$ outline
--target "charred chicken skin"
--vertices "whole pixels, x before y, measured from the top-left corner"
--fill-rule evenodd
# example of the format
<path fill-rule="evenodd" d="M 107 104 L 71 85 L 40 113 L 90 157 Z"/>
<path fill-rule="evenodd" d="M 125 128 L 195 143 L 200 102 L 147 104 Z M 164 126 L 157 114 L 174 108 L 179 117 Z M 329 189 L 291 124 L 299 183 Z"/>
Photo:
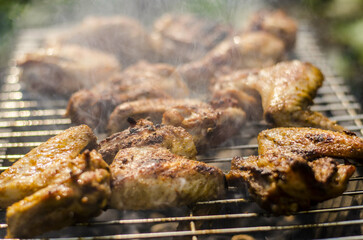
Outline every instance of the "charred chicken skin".
<path fill-rule="evenodd" d="M 223 196 L 225 192 L 225 182 L 223 172 L 217 168 L 213 167 L 201 162 L 195 161 L 173 154 L 167 149 L 156 146 L 145 146 L 143 147 L 133 147 L 125 149 L 119 151 L 110 167 L 112 175 L 112 194 L 110 202 L 111 207 L 122 210 L 140 210 L 161 208 L 179 206 L 191 204 L 199 201 L 212 200 Z"/>
<path fill-rule="evenodd" d="M 73 166 L 72 160 L 80 154 L 84 149 L 94 149 L 97 145 L 97 140 L 91 129 L 85 125 L 74 127 L 68 129 L 32 150 L 6 170 L 0 176 L 0 207 L 5 208 L 14 203 L 24 198 L 49 185 L 60 183 L 68 179 L 70 170 Z"/>
<path fill-rule="evenodd" d="M 20 81 L 24 82 L 25 86 L 31 91 L 39 92 L 44 94 L 56 94 L 68 96 L 81 89 L 89 88 L 117 73 L 120 71 L 120 66 L 116 58 L 111 55 L 98 51 L 75 45 L 66 45 L 56 47 L 41 49 L 26 54 L 17 60 L 17 64 L 22 70 L 20 77 Z"/>
<path fill-rule="evenodd" d="M 353 175 L 355 168 L 353 165 L 343 165 L 339 163 L 331 157 L 363 159 L 363 141 L 361 138 L 345 133 L 326 130 L 306 128 L 275 128 L 277 129 L 266 130 L 261 132 L 258 137 L 259 151 L 259 156 L 252 156 L 246 159 L 237 157 L 232 160 L 232 169 L 227 176 L 227 180 L 232 184 L 243 182 L 247 182 L 251 194 L 262 207 L 276 214 L 290 214 L 299 210 L 306 209 L 312 204 L 336 197 L 343 193 L 346 189 L 349 178 Z"/>
<path fill-rule="evenodd" d="M 74 223 L 87 220 L 100 214 L 101 210 L 105 208 L 111 195 L 110 180 L 110 174 L 108 166 L 103 160 L 100 154 L 95 151 L 86 150 L 84 153 L 69 161 L 69 168 L 67 168 L 67 176 L 39 190 L 8 207 L 6 217 L 8 226 L 6 238 L 27 238 L 35 236 L 51 230 L 56 230 Z"/>
<path fill-rule="evenodd" d="M 264 118 L 269 122 L 275 126 L 292 127 L 313 127 L 341 131 L 345 130 L 343 127 L 330 120 L 320 113 L 309 110 L 309 107 L 312 103 L 317 91 L 322 84 L 324 78 L 320 70 L 311 64 L 295 60 L 288 62 L 283 62 L 279 63 L 274 66 L 262 69 L 258 71 L 252 71 L 248 74 L 245 72 L 235 73 L 218 79 L 212 89 L 214 98 L 218 99 L 223 96 L 234 97 L 237 101 L 242 103 L 240 107 L 246 110 L 248 116 L 253 110 L 252 106 L 247 109 L 243 103 L 247 97 L 252 100 L 256 92 L 259 93 L 260 99 L 255 100 L 255 106 L 261 100 Z M 258 114 L 252 112 L 251 116 L 255 116 L 258 120 Z"/>
<path fill-rule="evenodd" d="M 182 128 L 161 124 L 154 124 L 146 119 L 141 119 L 136 122 L 132 122 L 135 120 L 130 119 L 131 123 L 130 127 L 122 132 L 116 133 L 105 139 L 99 143 L 98 151 L 101 153 L 105 161 L 111 164 L 117 152 L 123 149 L 131 147 L 138 147 L 151 145 L 155 145 L 169 149 L 172 153 L 192 159 L 195 159 L 197 152 L 191 135 Z"/>
<path fill-rule="evenodd" d="M 132 101 L 140 99 L 165 98 L 180 98 L 188 96 L 189 91 L 186 85 L 172 66 L 165 64 L 152 64 L 145 62 L 139 62 L 138 64 L 131 66 L 121 73 L 105 82 L 99 84 L 88 90 L 82 90 L 73 94 L 68 103 L 66 115 L 71 118 L 72 122 L 79 124 L 87 124 L 92 128 L 96 128 L 100 131 L 105 131 L 109 116 L 115 107 L 120 104 L 128 101 Z"/>

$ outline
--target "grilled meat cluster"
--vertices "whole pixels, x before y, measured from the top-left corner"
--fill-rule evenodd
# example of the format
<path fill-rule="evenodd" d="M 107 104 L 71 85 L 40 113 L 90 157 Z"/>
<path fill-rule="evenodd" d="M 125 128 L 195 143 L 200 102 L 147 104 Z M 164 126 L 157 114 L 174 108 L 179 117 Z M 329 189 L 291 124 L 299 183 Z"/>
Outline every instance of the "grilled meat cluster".
<path fill-rule="evenodd" d="M 276 128 L 263 131 L 258 135 L 259 152 L 259 156 L 252 156 L 246 159 L 237 157 L 232 160 L 232 169 L 227 176 L 227 180 L 233 184 L 239 183 L 240 181 L 247 182 L 251 194 L 262 207 L 277 214 L 290 214 L 299 210 L 306 209 L 312 204 L 326 200 L 340 195 L 345 191 L 349 179 L 355 171 L 354 165 L 344 165 L 340 164 L 334 159 L 335 157 L 344 158 L 363 159 L 363 140 L 356 136 L 342 132 L 335 132 L 326 130 L 307 128 Z"/>

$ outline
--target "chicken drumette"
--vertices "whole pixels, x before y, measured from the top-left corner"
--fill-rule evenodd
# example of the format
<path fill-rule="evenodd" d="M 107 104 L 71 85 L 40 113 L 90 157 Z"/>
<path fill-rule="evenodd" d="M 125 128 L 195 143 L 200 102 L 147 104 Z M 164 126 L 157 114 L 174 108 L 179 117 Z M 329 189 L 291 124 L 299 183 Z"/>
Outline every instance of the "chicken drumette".
<path fill-rule="evenodd" d="M 259 151 L 259 156 L 252 156 L 246 159 L 237 157 L 232 160 L 232 169 L 227 176 L 228 181 L 232 184 L 243 182 L 247 182 L 251 194 L 262 207 L 277 214 L 290 214 L 299 210 L 308 208 L 311 204 L 323 201 L 338 196 L 345 191 L 349 179 L 355 171 L 354 165 L 341 165 L 332 157 L 360 159 L 359 160 L 363 159 L 363 139 L 348 133 L 317 129 L 305 128 L 275 128 L 277 129 L 266 130 L 260 133 L 258 137 Z"/>

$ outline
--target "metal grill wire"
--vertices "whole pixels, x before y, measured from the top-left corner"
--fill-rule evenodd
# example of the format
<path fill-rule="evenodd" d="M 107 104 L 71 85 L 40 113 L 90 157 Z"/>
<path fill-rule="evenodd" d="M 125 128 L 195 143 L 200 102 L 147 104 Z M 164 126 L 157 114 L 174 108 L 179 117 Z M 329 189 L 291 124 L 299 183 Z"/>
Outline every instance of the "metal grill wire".
<path fill-rule="evenodd" d="M 286 217 L 278 217 L 270 215 L 259 208 L 254 202 L 249 199 L 247 191 L 233 188 L 229 188 L 227 199 L 197 203 L 195 206 L 157 211 L 123 211 L 109 210 L 92 221 L 45 234 L 41 237 L 76 239 L 81 236 L 87 239 L 153 239 L 157 238 L 170 239 L 229 239 L 235 235 L 241 235 L 239 239 L 245 239 L 246 235 L 259 239 L 296 239 L 319 238 L 354 239 L 363 238 L 362 202 L 363 188 L 362 165 L 358 164 L 356 173 L 350 181 L 347 191 L 340 197 L 319 204 L 308 211 L 300 212 L 295 215 Z M 0 158 L 1 170 L 5 169 L 32 148 L 37 146 L 52 136 L 71 126 L 69 119 L 63 117 L 67 101 L 63 99 L 41 98 L 24 91 L 18 81 L 19 70 L 15 65 L 15 59 L 23 53 L 39 47 L 42 37 L 50 29 L 31 29 L 23 31 L 19 38 L 18 43 L 0 91 Z M 317 44 L 313 33 L 306 22 L 300 22 L 297 45 L 295 52 L 297 58 L 314 64 L 319 67 L 326 76 L 326 80 L 323 86 L 319 91 L 313 110 L 322 112 L 357 134 L 363 136 L 362 114 L 359 114 L 360 108 L 341 79 L 329 65 Z M 256 136 L 259 131 L 268 127 L 263 123 L 252 123 L 238 136 L 230 140 L 222 146 L 209 151 L 207 155 L 199 156 L 200 160 L 220 167 L 226 172 L 230 167 L 230 161 L 235 155 L 246 156 L 257 153 Z M 5 220 L 5 209 L 1 213 L 0 233 L 3 238 L 7 227 Z"/>

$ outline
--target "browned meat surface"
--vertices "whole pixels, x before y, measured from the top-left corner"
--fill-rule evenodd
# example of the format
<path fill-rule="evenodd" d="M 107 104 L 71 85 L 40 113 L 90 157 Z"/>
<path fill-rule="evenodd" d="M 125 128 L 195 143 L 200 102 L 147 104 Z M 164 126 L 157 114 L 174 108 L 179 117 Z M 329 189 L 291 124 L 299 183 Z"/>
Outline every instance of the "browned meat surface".
<path fill-rule="evenodd" d="M 345 129 L 320 113 L 309 110 L 309 107 L 312 103 L 317 91 L 322 84 L 324 78 L 320 70 L 311 64 L 294 60 L 294 61 L 278 63 L 274 66 L 265 68 L 258 71 L 252 71 L 249 75 L 244 72 L 240 73 L 234 73 L 217 81 L 212 91 L 214 96 L 218 98 L 222 96 L 234 97 L 239 102 L 244 102 L 247 97 L 254 97 L 253 90 L 258 92 L 261 98 L 262 102 L 263 113 L 266 120 L 275 126 L 296 127 L 314 127 L 342 131 Z M 240 108 L 246 109 L 247 115 L 254 114 L 253 108 L 246 108 L 244 104 L 240 104 Z M 260 100 L 256 100 L 256 104 Z"/>
<path fill-rule="evenodd" d="M 64 31 L 48 38 L 47 44 L 51 46 L 69 44 L 75 44 L 103 51 L 115 55 L 124 66 L 130 65 L 142 59 L 146 59 L 151 60 L 154 55 L 149 35 L 142 25 L 136 20 L 131 18 L 118 16 L 111 16 L 109 17 L 91 17 L 87 18 L 78 25 L 72 28 L 68 28 Z"/>
<path fill-rule="evenodd" d="M 130 117 L 136 120 L 143 118 L 147 118 L 154 123 L 161 123 L 163 114 L 166 110 L 179 105 L 194 107 L 203 106 L 208 106 L 208 104 L 196 99 L 179 99 L 166 98 L 162 99 L 144 99 L 128 102 L 123 103 L 117 106 L 114 110 L 110 116 L 108 123 L 108 129 L 110 133 L 115 133 L 121 131 L 125 129 L 130 125 L 126 120 Z"/>
<path fill-rule="evenodd" d="M 356 159 L 361 160 L 363 159 L 363 139 L 356 136 L 348 132 L 338 132 L 327 130 L 307 128 L 276 128 L 264 131 L 263 131 L 258 135 L 259 149 L 259 154 L 262 155 L 271 152 L 292 152 L 302 156 L 305 158 L 310 159 L 326 156 L 331 157 Z"/>
<path fill-rule="evenodd" d="M 222 197 L 225 192 L 225 182 L 223 172 L 217 168 L 213 167 L 201 162 L 190 160 L 184 157 L 178 156 L 172 153 L 168 149 L 152 146 L 134 147 L 121 150 L 117 153 L 113 163 L 110 166 L 112 178 L 112 194 L 110 204 L 111 207 L 123 210 L 129 209 L 134 210 L 142 210 L 187 205 L 202 201 L 211 200 Z"/>
<path fill-rule="evenodd" d="M 214 109 L 211 105 L 203 103 L 198 106 L 179 105 L 164 111 L 162 122 L 165 124 L 182 127 L 188 131 L 193 137 L 195 144 L 197 147 L 198 151 L 212 146 L 216 146 L 240 131 L 240 129 L 244 124 L 246 119 L 244 111 L 233 106 L 226 106 L 222 104 L 222 107 Z"/>
<path fill-rule="evenodd" d="M 282 10 L 276 10 L 274 11 L 260 11 L 252 15 L 248 21 L 246 31 L 265 31 L 270 33 L 276 36 L 284 41 L 287 50 L 288 50 L 294 47 L 296 39 L 297 27 L 297 23 Z"/>
<path fill-rule="evenodd" d="M 155 21 L 151 37 L 155 51 L 160 55 L 160 61 L 170 63 L 179 64 L 192 61 L 193 60 L 201 58 L 210 50 L 227 37 L 231 35 L 232 31 L 231 27 L 214 22 L 210 20 L 206 20 L 189 14 L 178 15 L 174 14 L 165 14 Z"/>
<path fill-rule="evenodd" d="M 205 90 L 212 78 L 216 77 L 222 74 L 234 70 L 265 67 L 270 66 L 282 60 L 285 53 L 285 49 L 283 41 L 271 34 L 266 32 L 261 31 L 259 32 L 252 32 L 241 34 L 225 40 L 215 47 L 202 58 L 183 65 L 179 69 L 179 71 L 188 84 L 194 90 L 198 88 L 203 88 L 200 90 Z"/>
<path fill-rule="evenodd" d="M 132 101 L 140 99 L 165 98 L 169 98 L 172 96 L 175 98 L 187 97 L 190 92 L 183 81 L 172 66 L 165 64 L 152 64 L 145 62 L 141 62 L 128 68 L 119 75 L 103 83 L 98 84 L 89 90 L 82 90 L 77 92 L 70 98 L 67 109 L 67 114 L 75 124 L 85 123 L 93 128 L 97 127 L 99 131 L 104 131 L 110 114 L 117 105 L 128 101 Z"/>
<path fill-rule="evenodd" d="M 119 150 L 131 147 L 138 147 L 150 145 L 155 145 L 169 149 L 172 153 L 192 159 L 196 157 L 197 152 L 191 135 L 182 128 L 168 125 L 158 124 L 154 125 L 152 122 L 142 119 L 138 120 L 140 121 L 135 122 L 127 129 L 121 132 L 112 135 L 99 143 L 99 151 L 102 155 L 105 161 L 111 164 L 115 156 Z"/>
<path fill-rule="evenodd" d="M 78 90 L 85 88 L 90 88 L 96 84 L 108 78 L 114 74 L 120 71 L 120 66 L 116 58 L 111 55 L 98 51 L 75 45 L 63 45 L 65 46 L 43 49 L 39 49 L 31 53 L 27 53 L 17 61 L 17 65 L 21 68 L 22 72 L 20 77 L 20 81 L 24 82 L 26 87 L 30 90 L 44 94 L 52 94 L 69 95 Z"/>
<path fill-rule="evenodd" d="M 6 216 L 8 225 L 6 238 L 27 238 L 35 236 L 51 230 L 55 230 L 78 222 L 87 220 L 92 217 L 99 215 L 106 206 L 111 195 L 110 182 L 110 174 L 108 166 L 103 160 L 101 156 L 94 149 L 91 153 L 87 150 L 76 158 L 71 160 L 67 169 L 66 177 L 35 192 L 35 193 L 12 205 L 7 210 Z"/>
<path fill-rule="evenodd" d="M 32 194 L 41 189 L 53 184 L 57 184 L 62 182 L 69 178 L 69 173 L 73 166 L 72 160 L 85 149 L 91 149 L 97 146 L 97 140 L 91 129 L 85 125 L 74 127 L 68 129 L 56 136 L 51 138 L 46 142 L 37 147 L 32 150 L 6 170 L 0 176 L 0 207 L 4 208 Z"/>
<path fill-rule="evenodd" d="M 290 214 L 299 210 L 306 209 L 312 204 L 326 200 L 340 195 L 345 191 L 349 179 L 355 171 L 355 167 L 351 165 L 345 165 L 339 164 L 332 157 L 363 159 L 363 141 L 361 138 L 344 133 L 318 129 L 302 128 L 279 128 L 262 131 L 258 136 L 259 152 L 259 156 L 252 156 L 246 159 L 237 157 L 232 160 L 232 169 L 226 178 L 230 183 L 247 182 L 251 194 L 262 207 L 277 214 Z"/>

